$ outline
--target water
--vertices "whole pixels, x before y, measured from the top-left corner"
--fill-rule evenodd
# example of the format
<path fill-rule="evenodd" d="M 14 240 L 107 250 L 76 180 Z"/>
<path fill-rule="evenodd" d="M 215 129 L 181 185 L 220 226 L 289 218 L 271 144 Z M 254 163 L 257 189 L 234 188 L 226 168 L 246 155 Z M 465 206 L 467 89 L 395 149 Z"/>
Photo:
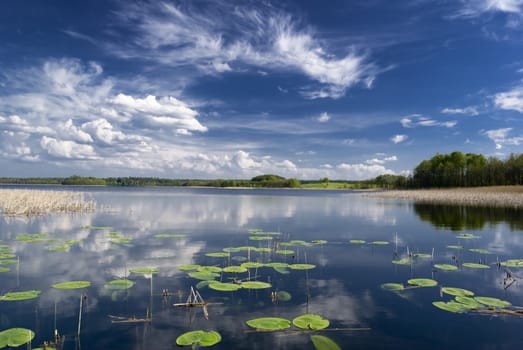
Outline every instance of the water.
<path fill-rule="evenodd" d="M 480 295 L 508 300 L 514 305 L 523 305 L 522 279 L 504 290 L 505 268 L 496 266 L 496 261 L 523 257 L 522 214 L 518 211 L 417 205 L 402 201 L 365 198 L 355 193 L 330 191 L 187 189 L 157 188 L 148 189 L 70 188 L 87 192 L 98 204 L 98 212 L 90 214 L 51 215 L 29 219 L 1 217 L 0 237 L 20 260 L 20 265 L 9 265 L 11 272 L 0 273 L 0 294 L 10 291 L 42 290 L 38 299 L 15 302 L 0 302 L 0 330 L 15 327 L 29 328 L 36 332 L 33 348 L 52 338 L 55 326 L 67 338 L 63 349 L 173 349 L 178 336 L 187 331 L 202 329 L 219 331 L 223 340 L 212 349 L 314 349 L 310 335 L 325 335 L 344 349 L 440 349 L 453 347 L 467 349 L 514 349 L 523 346 L 523 318 L 516 316 L 487 316 L 474 313 L 456 314 L 443 311 L 433 306 L 432 301 L 451 300 L 449 296 L 441 296 L 439 287 L 413 289 L 399 294 L 382 290 L 380 285 L 387 282 L 407 283 L 410 278 L 434 278 L 440 285 L 470 289 Z M 185 302 L 190 287 L 199 283 L 178 267 L 187 264 L 214 265 L 239 265 L 238 257 L 264 262 L 306 263 L 317 265 L 311 270 L 290 270 L 283 274 L 269 267 L 250 270 L 250 276 L 273 284 L 270 289 L 221 292 L 203 286 L 199 291 L 206 301 L 223 303 L 208 307 L 209 320 L 205 319 L 201 308 L 173 308 L 172 303 Z M 244 322 L 257 317 L 282 317 L 290 320 L 305 313 L 316 313 L 331 321 L 328 329 L 317 332 L 254 332 Z M 231 259 L 208 257 L 206 253 L 221 252 L 223 248 L 245 246 L 274 247 L 275 241 L 253 241 L 249 229 L 281 232 L 280 242 L 326 240 L 324 245 L 281 247 L 294 250 L 293 254 L 235 252 Z M 25 243 L 14 240 L 22 233 L 48 233 L 49 238 L 81 241 L 67 252 L 47 250 L 63 242 Z M 433 263 L 455 264 L 457 259 L 461 262 L 483 262 L 491 268 L 478 270 L 461 267 L 458 271 L 446 272 L 433 269 Z M 58 290 L 50 287 L 54 283 L 74 280 L 91 280 L 92 286 L 82 290 Z M 133 288 L 120 292 L 109 291 L 104 286 L 108 281 L 126 277 L 135 282 Z M 391 261 L 406 254 L 410 252 L 434 254 L 434 258 L 418 258 L 409 266 L 394 265 Z M 110 316 L 145 318 L 150 309 L 153 323 L 120 324 L 111 322 Z M 150 275 L 129 274 L 130 268 L 148 266 L 160 269 L 152 278 L 152 298 Z M 128 244 L 120 245 L 109 242 L 114 230 L 133 240 Z M 293 296 L 289 301 L 271 300 L 272 291 L 287 291 Z M 390 245 L 350 244 L 351 238 L 372 241 L 389 241 Z M 77 336 L 80 299 L 84 293 L 87 297 L 83 302 L 80 342 Z M 184 238 L 153 238 L 159 233 L 186 234 Z M 472 240 L 458 239 L 457 234 L 467 232 L 480 237 Z M 493 253 L 488 255 L 471 252 L 468 248 L 485 248 Z M 462 251 L 450 250 L 447 245 L 465 245 Z M 235 274 L 222 273 L 221 281 L 229 281 Z M 162 290 L 167 290 L 173 295 L 162 297 Z M 519 273 L 518 268 L 510 268 L 516 277 Z M 238 279 L 249 276 L 244 273 L 236 275 Z"/>

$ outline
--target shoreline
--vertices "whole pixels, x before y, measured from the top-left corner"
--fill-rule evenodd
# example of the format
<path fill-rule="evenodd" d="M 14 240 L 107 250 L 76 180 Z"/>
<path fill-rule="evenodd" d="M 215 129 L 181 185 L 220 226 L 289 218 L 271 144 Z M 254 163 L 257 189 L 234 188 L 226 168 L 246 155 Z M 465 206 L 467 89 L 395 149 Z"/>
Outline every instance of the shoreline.
<path fill-rule="evenodd" d="M 519 185 L 517 186 L 498 186 L 437 189 L 401 190 L 387 190 L 380 192 L 366 193 L 361 196 L 372 198 L 394 199 L 411 200 L 418 203 L 459 205 L 491 207 L 523 208 L 523 186 Z"/>

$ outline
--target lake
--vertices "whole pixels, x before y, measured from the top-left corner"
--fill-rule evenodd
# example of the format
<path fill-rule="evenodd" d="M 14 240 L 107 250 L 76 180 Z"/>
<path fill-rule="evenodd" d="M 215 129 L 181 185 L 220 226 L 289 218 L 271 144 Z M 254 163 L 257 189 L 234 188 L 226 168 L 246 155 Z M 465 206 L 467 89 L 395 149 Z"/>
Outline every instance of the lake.
<path fill-rule="evenodd" d="M 518 271 L 517 262 L 503 266 L 506 260 L 523 258 L 523 214 L 518 210 L 419 205 L 406 201 L 362 197 L 357 192 L 335 191 L 151 188 L 60 187 L 61 190 L 80 190 L 97 201 L 97 212 L 87 214 L 57 214 L 31 218 L 0 217 L 1 253 L 9 271 L 0 273 L 0 294 L 38 289 L 42 293 L 35 299 L 19 301 L 0 301 L 0 330 L 16 327 L 32 329 L 36 335 L 31 345 L 35 348 L 52 339 L 55 327 L 65 338 L 64 349 L 174 349 L 179 335 L 196 330 L 217 331 L 222 338 L 212 349 L 335 349 L 334 343 L 342 349 L 514 349 L 523 347 L 523 320 L 517 307 L 523 305 L 523 272 Z M 481 296 L 500 299 L 511 303 L 507 310 L 476 301 L 475 307 L 449 312 L 435 306 L 432 302 L 455 303 L 453 295 L 443 292 L 441 287 L 463 288 Z M 277 331 L 259 331 L 246 325 L 247 320 L 275 316 L 290 321 L 289 329 Z M 302 314 L 316 314 L 329 321 L 327 328 L 314 331 L 304 330 L 291 322 Z M 187 301 L 192 286 L 207 303 L 208 320 L 202 307 L 173 307 Z M 79 280 L 91 282 L 89 287 L 71 290 L 52 288 L 55 283 Z M 419 278 L 435 280 L 438 286 L 415 288 L 407 282 Z M 220 291 L 221 284 L 204 280 L 209 278 L 239 287 L 234 291 Z M 406 290 L 392 291 L 382 288 L 385 283 L 400 283 Z M 219 269 L 243 265 L 248 272 L 226 272 Z M 155 268 L 158 273 L 136 272 L 135 268 Z M 129 279 L 129 285 L 107 284 L 120 279 Z M 266 282 L 254 289 L 246 281 Z M 437 264 L 451 265 L 452 271 L 440 269 Z M 198 266 L 207 274 L 195 273 Z"/>

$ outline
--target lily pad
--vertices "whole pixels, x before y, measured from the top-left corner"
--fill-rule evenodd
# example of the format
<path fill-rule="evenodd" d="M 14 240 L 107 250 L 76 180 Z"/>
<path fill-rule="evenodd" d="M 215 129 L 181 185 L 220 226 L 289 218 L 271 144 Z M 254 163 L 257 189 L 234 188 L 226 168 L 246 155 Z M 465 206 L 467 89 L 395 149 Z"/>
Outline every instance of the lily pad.
<path fill-rule="evenodd" d="M 446 311 L 455 313 L 459 313 L 466 312 L 469 310 L 464 304 L 453 301 L 446 302 L 440 301 L 436 301 L 432 303 L 434 306 Z"/>
<path fill-rule="evenodd" d="M 173 234 L 165 233 L 161 233 L 153 236 L 155 238 L 185 238 L 186 236 L 186 234 Z"/>
<path fill-rule="evenodd" d="M 448 245 L 447 248 L 451 249 L 455 249 L 459 250 L 460 249 L 464 249 L 464 246 L 460 245 Z"/>
<path fill-rule="evenodd" d="M 6 293 L 5 295 L 1 296 L 0 295 L 0 300 L 3 301 L 17 301 L 34 299 L 38 297 L 41 293 L 41 291 L 37 290 L 28 290 L 30 291 L 12 292 Z"/>
<path fill-rule="evenodd" d="M 190 277 L 201 280 L 213 280 L 216 278 L 220 277 L 220 274 L 212 272 L 193 271 L 188 273 L 189 277 Z"/>
<path fill-rule="evenodd" d="M 271 248 L 265 247 L 257 247 L 259 248 L 254 248 L 253 251 L 260 253 L 269 253 L 273 250 Z"/>
<path fill-rule="evenodd" d="M 293 250 L 278 250 L 275 252 L 276 254 L 289 255 L 294 254 L 296 252 Z"/>
<path fill-rule="evenodd" d="M 289 320 L 281 318 L 273 317 L 266 317 L 260 318 L 253 319 L 246 321 L 246 324 L 251 327 L 260 330 L 270 331 L 281 330 L 290 328 L 291 324 Z"/>
<path fill-rule="evenodd" d="M 244 267 L 248 269 L 253 268 L 260 268 L 264 266 L 264 264 L 263 263 L 253 262 L 244 262 L 246 263 L 242 263 L 240 266 Z"/>
<path fill-rule="evenodd" d="M 398 265 L 410 265 L 412 263 L 412 259 L 409 257 L 405 257 L 398 260 L 392 260 L 392 263 Z"/>
<path fill-rule="evenodd" d="M 3 259 L 5 260 L 0 260 L 0 265 L 13 265 L 18 263 L 18 260 L 10 259 Z"/>
<path fill-rule="evenodd" d="M 273 237 L 269 236 L 252 236 L 248 238 L 251 240 L 262 241 L 273 240 Z"/>
<path fill-rule="evenodd" d="M 448 287 L 442 287 L 441 289 L 442 293 L 448 294 L 454 296 L 462 296 L 469 297 L 474 296 L 474 292 L 462 288 Z"/>
<path fill-rule="evenodd" d="M 64 243 L 68 245 L 78 245 L 82 242 L 79 240 L 64 240 Z"/>
<path fill-rule="evenodd" d="M 26 344 L 32 341 L 36 334 L 31 330 L 23 328 L 11 328 L 0 332 L 0 348 L 7 346 L 12 347 L 18 347 L 22 345 Z"/>
<path fill-rule="evenodd" d="M 79 289 L 88 287 L 92 284 L 91 283 L 90 281 L 71 281 L 67 282 L 63 282 L 54 284 L 51 286 L 56 289 Z"/>
<path fill-rule="evenodd" d="M 245 281 L 240 284 L 242 288 L 249 289 L 262 289 L 271 288 L 272 286 L 270 283 L 258 281 Z"/>
<path fill-rule="evenodd" d="M 456 296 L 455 299 L 458 302 L 464 305 L 466 308 L 471 309 L 479 309 L 484 308 L 484 305 L 476 301 L 473 297 L 463 296 Z"/>
<path fill-rule="evenodd" d="M 288 266 L 290 269 L 297 270 L 306 270 L 313 269 L 317 266 L 316 265 L 310 264 L 291 264 Z"/>
<path fill-rule="evenodd" d="M 216 281 L 211 281 L 208 286 L 212 289 L 214 290 L 221 291 L 235 291 L 242 288 L 243 287 L 238 284 L 230 283 L 224 283 Z"/>
<path fill-rule="evenodd" d="M 214 252 L 210 253 L 206 253 L 205 255 L 209 257 L 229 257 L 230 255 L 230 253 L 224 252 Z"/>
<path fill-rule="evenodd" d="M 197 270 L 200 266 L 201 265 L 193 264 L 189 264 L 185 265 L 182 265 L 177 268 L 182 271 L 186 271 Z"/>
<path fill-rule="evenodd" d="M 470 249 L 469 250 L 469 251 L 481 254 L 492 254 L 491 252 L 486 249 L 472 248 Z"/>
<path fill-rule="evenodd" d="M 222 272 L 223 269 L 221 267 L 215 266 L 201 266 L 197 268 L 197 271 L 202 272 L 210 272 L 217 273 Z"/>
<path fill-rule="evenodd" d="M 135 283 L 133 281 L 126 279 L 117 279 L 107 282 L 104 286 L 104 287 L 110 290 L 123 290 L 131 288 Z"/>
<path fill-rule="evenodd" d="M 10 268 L 6 267 L 0 267 L 0 273 L 3 272 L 9 272 L 10 270 Z"/>
<path fill-rule="evenodd" d="M 322 245 L 328 243 L 328 241 L 327 240 L 315 239 L 317 240 L 312 240 L 311 243 L 315 245 Z"/>
<path fill-rule="evenodd" d="M 292 295 L 289 292 L 285 291 L 278 291 L 276 294 L 277 300 L 280 301 L 285 301 L 283 302 L 289 301 L 292 299 Z"/>
<path fill-rule="evenodd" d="M 502 262 L 500 262 L 501 267 L 502 266 L 511 267 L 523 267 L 523 259 L 509 259 L 509 260 Z"/>
<path fill-rule="evenodd" d="M 15 254 L 7 253 L 0 253 L 0 259 L 11 259 L 16 257 L 16 255 Z"/>
<path fill-rule="evenodd" d="M 329 320 L 324 319 L 323 317 L 317 314 L 304 314 L 293 319 L 292 323 L 297 327 L 301 329 L 305 329 L 318 330 L 327 328 L 330 324 Z"/>
<path fill-rule="evenodd" d="M 137 274 L 156 274 L 159 272 L 157 267 L 144 267 L 142 268 L 133 268 L 129 270 L 131 272 Z"/>
<path fill-rule="evenodd" d="M 456 236 L 457 238 L 466 239 L 475 239 L 480 237 L 475 235 L 474 235 L 470 233 L 461 233 Z"/>
<path fill-rule="evenodd" d="M 400 283 L 385 283 L 381 285 L 381 288 L 388 291 L 401 291 L 405 289 L 404 285 Z"/>
<path fill-rule="evenodd" d="M 230 266 L 223 268 L 223 271 L 227 273 L 243 273 L 248 271 L 248 269 L 242 266 Z"/>
<path fill-rule="evenodd" d="M 62 245 L 58 246 L 50 247 L 47 249 L 50 251 L 68 251 L 70 250 L 70 246 L 68 245 Z"/>
<path fill-rule="evenodd" d="M 431 254 L 425 253 L 414 253 L 413 256 L 419 258 L 431 258 L 432 256 Z"/>
<path fill-rule="evenodd" d="M 366 242 L 365 240 L 353 239 L 349 241 L 349 243 L 354 244 L 365 244 Z"/>
<path fill-rule="evenodd" d="M 341 348 L 339 345 L 329 338 L 325 336 L 319 335 L 311 335 L 310 338 L 316 350 L 341 350 Z"/>
<path fill-rule="evenodd" d="M 484 264 L 474 263 L 463 263 L 462 266 L 470 268 L 483 269 L 487 269 L 491 267 L 489 266 Z"/>
<path fill-rule="evenodd" d="M 276 269 L 277 268 L 285 268 L 289 267 L 289 265 L 288 263 L 276 262 L 273 262 L 265 264 L 266 267 L 271 267 Z"/>
<path fill-rule="evenodd" d="M 193 331 L 187 332 L 179 336 L 176 340 L 176 344 L 179 346 L 192 346 L 196 345 L 196 347 L 200 346 L 201 347 L 209 347 L 214 345 L 220 342 L 222 338 L 218 332 L 214 331 L 195 330 Z"/>
<path fill-rule="evenodd" d="M 448 264 L 434 264 L 434 267 L 441 270 L 448 271 L 454 271 L 458 269 L 458 267 L 454 265 Z"/>
<path fill-rule="evenodd" d="M 387 245 L 391 244 L 387 241 L 371 241 L 373 242 L 369 242 L 369 244 L 376 245 Z"/>
<path fill-rule="evenodd" d="M 473 299 L 482 304 L 493 307 L 498 307 L 502 308 L 507 307 L 512 305 L 510 302 L 502 300 L 497 298 L 490 297 L 486 297 L 478 296 L 480 297 L 476 297 Z"/>
<path fill-rule="evenodd" d="M 406 282 L 409 284 L 414 286 L 425 287 L 430 287 L 435 286 L 439 283 L 438 282 L 432 279 L 424 278 L 418 278 L 414 279 L 410 279 Z"/>

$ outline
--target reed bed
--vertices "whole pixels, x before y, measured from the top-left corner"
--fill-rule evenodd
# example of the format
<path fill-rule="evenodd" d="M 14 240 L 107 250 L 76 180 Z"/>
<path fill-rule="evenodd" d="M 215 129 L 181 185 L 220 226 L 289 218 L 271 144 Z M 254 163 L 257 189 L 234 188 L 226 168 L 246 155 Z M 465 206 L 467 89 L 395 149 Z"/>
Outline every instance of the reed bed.
<path fill-rule="evenodd" d="M 369 197 L 390 198 L 413 200 L 421 203 L 448 204 L 474 206 L 523 208 L 523 186 L 494 186 L 490 187 L 461 188 L 443 189 L 415 190 L 395 190 L 363 194 Z"/>
<path fill-rule="evenodd" d="M 50 213 L 77 213 L 92 212 L 96 209 L 96 205 L 94 201 L 85 199 L 84 193 L 78 192 L 43 190 L 11 189 L 0 189 L 0 213 L 9 216 L 27 216 L 42 215 Z"/>

